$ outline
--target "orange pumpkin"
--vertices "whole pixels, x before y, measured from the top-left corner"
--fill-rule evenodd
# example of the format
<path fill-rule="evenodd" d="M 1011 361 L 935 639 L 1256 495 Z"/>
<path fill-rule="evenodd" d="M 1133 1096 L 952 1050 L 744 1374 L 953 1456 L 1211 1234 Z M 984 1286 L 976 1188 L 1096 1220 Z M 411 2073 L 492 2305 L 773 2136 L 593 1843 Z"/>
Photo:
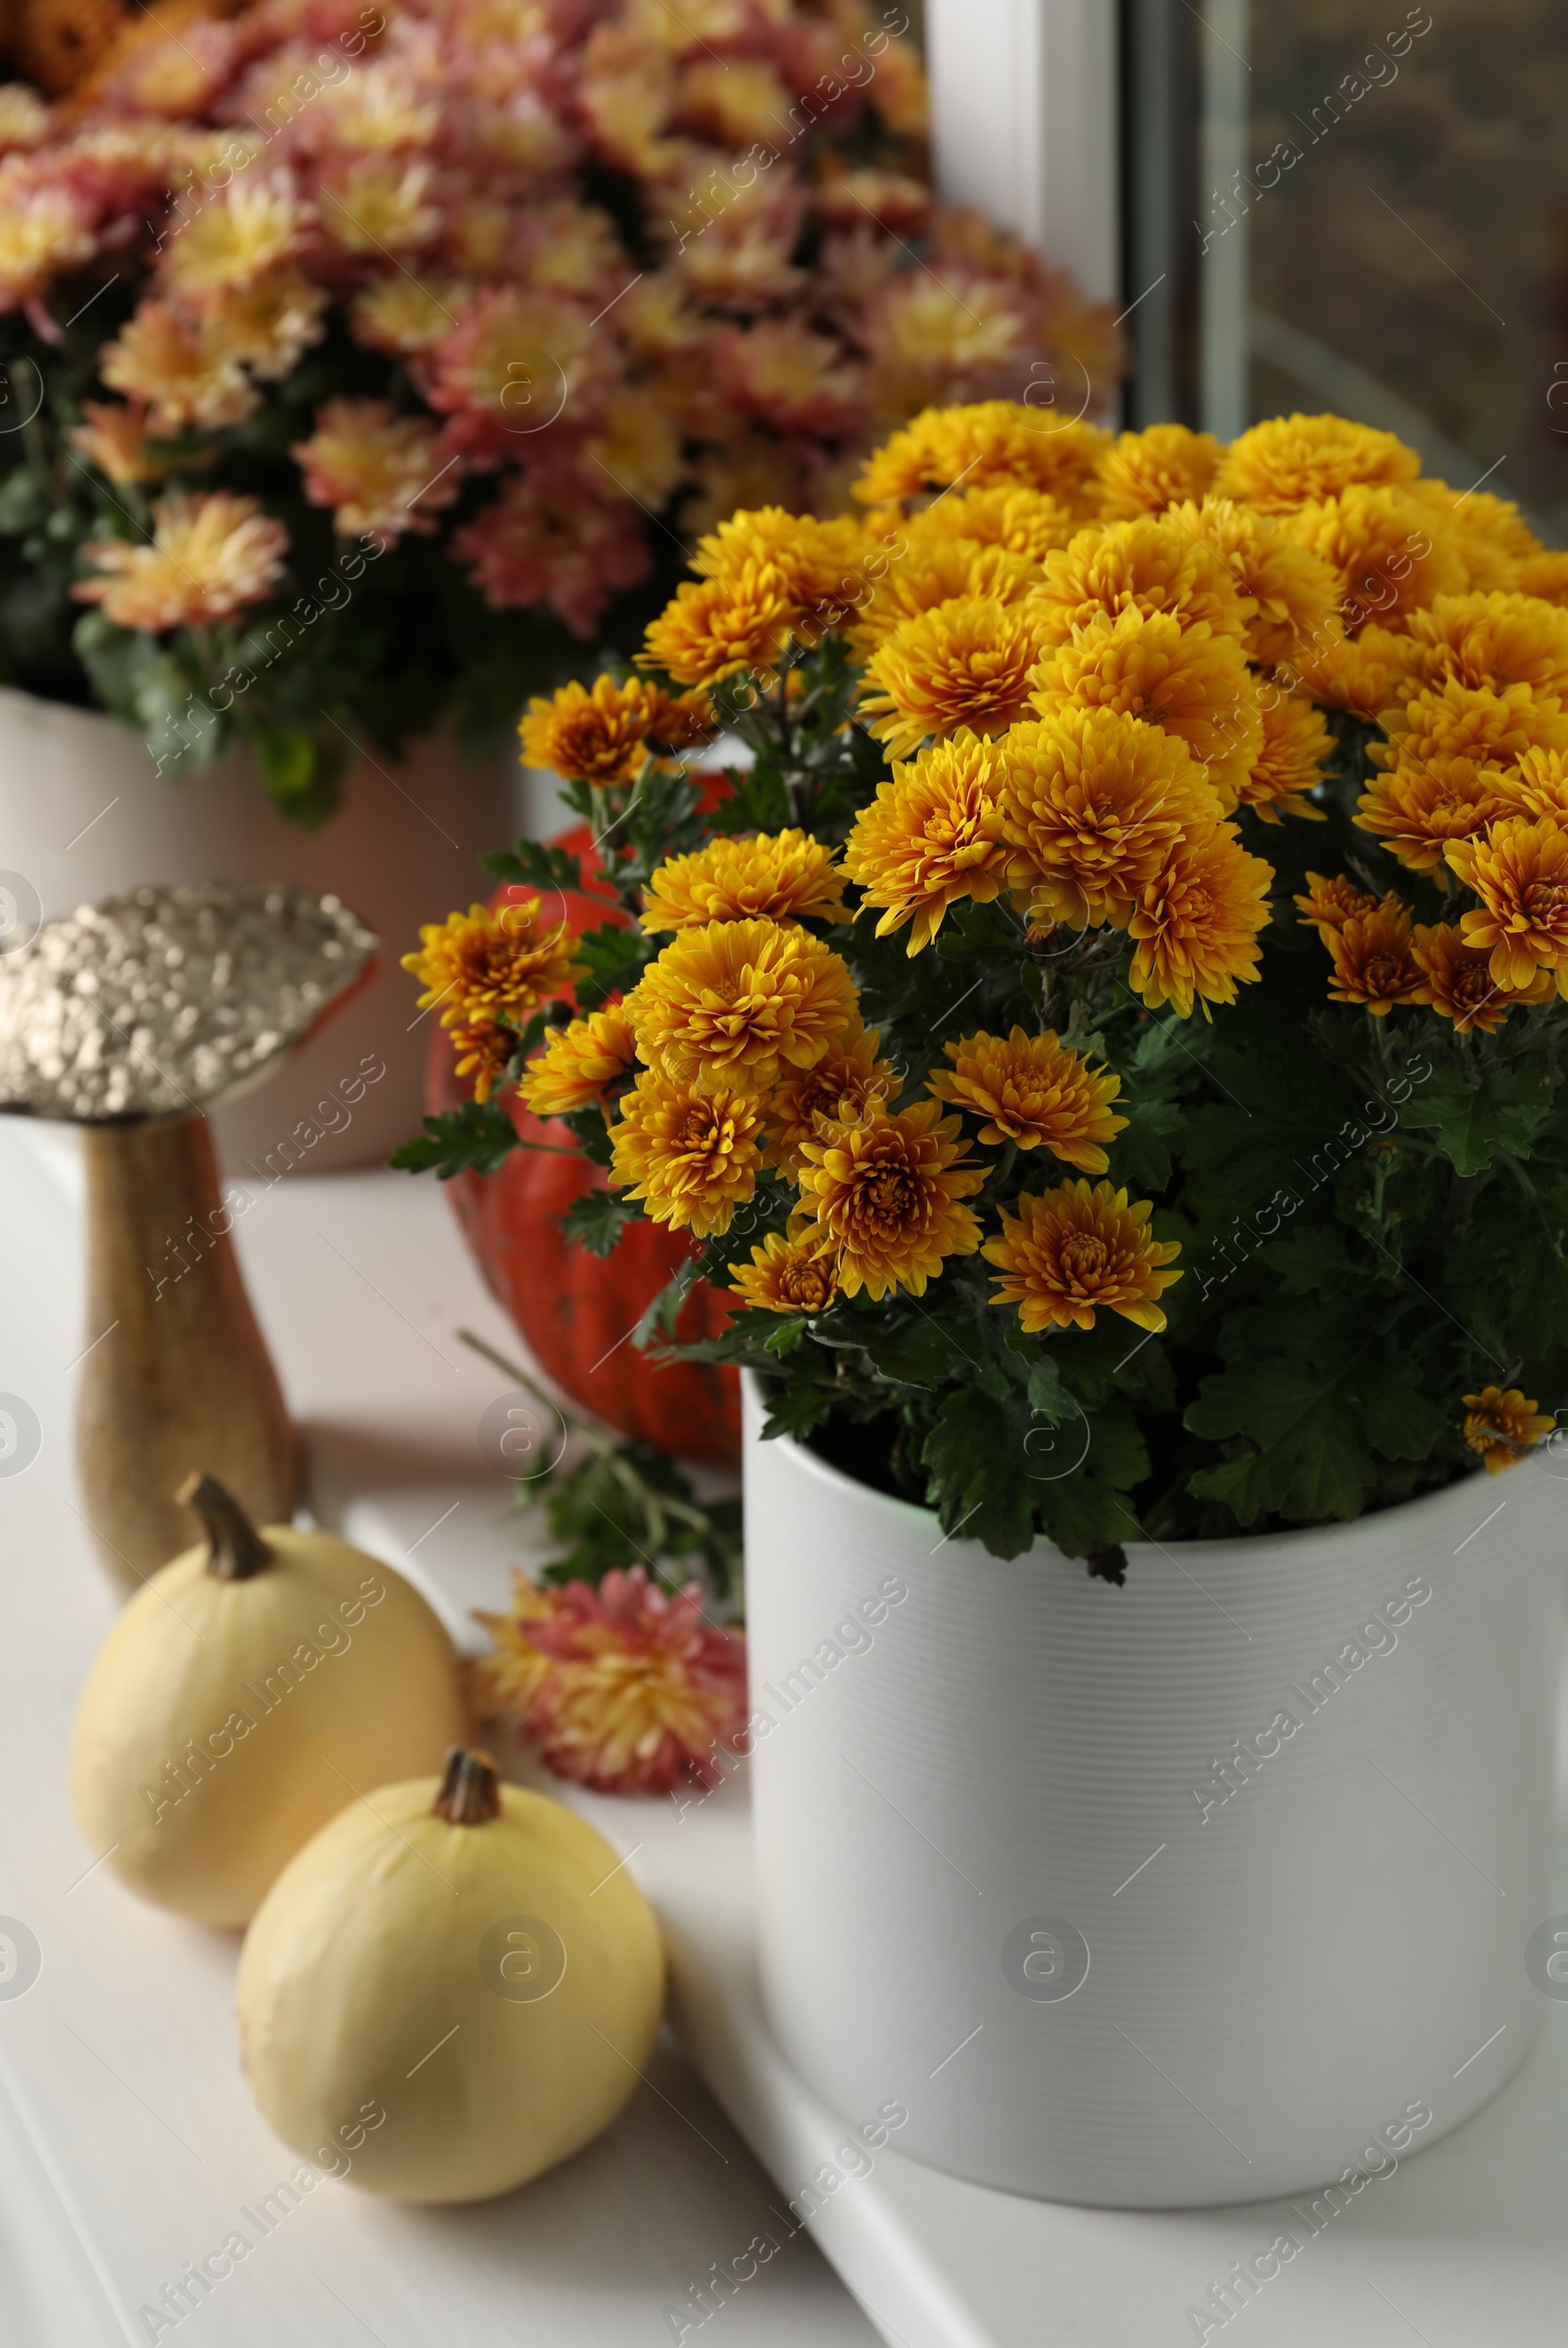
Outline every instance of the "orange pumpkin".
<path fill-rule="evenodd" d="M 537 1362 L 567 1395 L 620 1432 L 690 1459 L 730 1466 L 739 1460 L 739 1385 L 735 1372 L 707 1364 L 658 1365 L 632 1344 L 629 1334 L 646 1306 L 692 1252 L 685 1238 L 648 1221 L 629 1224 L 610 1257 L 596 1257 L 564 1235 L 559 1219 L 585 1191 L 606 1186 L 605 1173 L 578 1154 L 567 1126 L 534 1117 L 513 1094 L 504 1102 L 520 1137 L 557 1148 L 517 1150 L 492 1175 L 463 1174 L 447 1184 L 461 1227 L 492 1292 L 509 1311 Z M 445 1030 L 434 1029 L 426 1069 L 427 1105 L 432 1113 L 457 1107 L 468 1097 Z M 704 1283 L 691 1294 L 678 1325 L 677 1336 L 686 1342 L 719 1333 L 733 1310 L 727 1298 Z M 572 932 L 626 918 L 607 893 L 590 886 L 564 894 L 564 916 Z M 592 844 L 586 825 L 563 835 L 557 844 L 583 857 Z M 510 883 L 495 893 L 492 905 L 534 893 Z"/>

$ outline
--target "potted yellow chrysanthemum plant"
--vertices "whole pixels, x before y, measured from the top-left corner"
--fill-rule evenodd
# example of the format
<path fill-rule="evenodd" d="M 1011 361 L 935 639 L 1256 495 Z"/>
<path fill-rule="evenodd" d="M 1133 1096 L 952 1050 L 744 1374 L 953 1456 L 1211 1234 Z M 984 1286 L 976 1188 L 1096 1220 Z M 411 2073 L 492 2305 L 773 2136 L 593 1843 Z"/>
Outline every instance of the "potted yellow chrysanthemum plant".
<path fill-rule="evenodd" d="M 571 777 L 612 918 L 581 935 L 564 993 L 557 893 L 583 879 L 575 857 L 527 844 L 495 860 L 510 901 L 464 923 L 466 978 L 432 927 L 411 965 L 450 986 L 443 1010 L 481 1095 L 405 1153 L 449 1172 L 501 1161 L 529 1113 L 554 1120 L 609 1177 L 571 1211 L 576 1236 L 607 1252 L 638 1218 L 690 1235 L 690 1252 L 638 1337 L 657 1344 L 696 1280 L 727 1291 L 734 1317 L 694 1351 L 749 1373 L 745 1497 L 763 1969 L 771 2022 L 809 2081 L 845 2110 L 890 2079 L 912 2081 L 910 2147 L 991 2182 L 1101 2201 L 1256 2199 L 1334 2175 L 1375 2125 L 1425 2097 L 1447 2127 L 1496 2087 L 1534 2028 L 1521 1936 L 1543 1912 L 1562 1515 L 1552 1430 L 1568 1393 L 1564 1064 L 1568 959 L 1568 559 L 1544 551 L 1511 505 L 1431 480 L 1393 436 L 1330 416 L 1260 423 L 1228 448 L 1171 425 L 1122 437 L 999 402 L 921 415 L 869 460 L 853 518 L 743 513 L 707 539 L 629 678 L 534 707 L 530 738 Z M 656 738 L 674 697 L 700 694 L 751 756 L 717 803 Z"/>

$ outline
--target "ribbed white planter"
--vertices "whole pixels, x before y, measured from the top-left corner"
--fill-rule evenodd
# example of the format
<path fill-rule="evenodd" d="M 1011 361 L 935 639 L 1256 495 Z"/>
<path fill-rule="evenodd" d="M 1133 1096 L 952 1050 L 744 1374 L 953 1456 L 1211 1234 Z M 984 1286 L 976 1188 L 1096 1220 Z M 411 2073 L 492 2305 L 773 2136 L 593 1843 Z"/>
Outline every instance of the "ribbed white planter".
<path fill-rule="evenodd" d="M 759 1398 L 747 1391 L 745 1458 L 754 1802 L 764 2002 L 774 2034 L 801 2078 L 849 2120 L 899 2097 L 910 2113 L 899 2149 L 983 2183 L 1063 2200 L 1159 2208 L 1255 2200 L 1375 2173 L 1453 2128 L 1487 2101 L 1526 2054 L 1544 2007 L 1524 1967 L 1525 1942 L 1547 1915 L 1557 1683 L 1563 1636 L 1568 1485 L 1536 1460 L 1347 1526 L 1218 1543 L 1129 1544 L 1126 1587 L 1109 1586 L 1046 1546 L 1007 1564 L 940 1532 L 934 1516 L 855 1483 L 789 1440 L 760 1443 Z"/>
<path fill-rule="evenodd" d="M 477 855 L 514 837 L 516 809 L 512 761 L 472 768 L 444 741 L 421 746 L 397 769 L 356 758 L 337 813 L 316 834 L 301 834 L 270 802 L 243 754 L 180 781 L 158 775 L 138 735 L 101 714 L 0 688 L 0 927 L 71 911 L 74 905 L 149 882 L 273 878 L 338 895 L 377 930 L 383 943 L 380 971 L 272 1081 L 215 1119 L 220 1151 L 229 1170 L 274 1178 L 279 1167 L 375 1165 L 417 1125 L 422 1103 L 423 1024 L 414 1029 L 416 990 L 397 958 L 416 941 L 418 925 L 487 893 Z M 355 1088 L 364 1064 L 387 1073 Z"/>

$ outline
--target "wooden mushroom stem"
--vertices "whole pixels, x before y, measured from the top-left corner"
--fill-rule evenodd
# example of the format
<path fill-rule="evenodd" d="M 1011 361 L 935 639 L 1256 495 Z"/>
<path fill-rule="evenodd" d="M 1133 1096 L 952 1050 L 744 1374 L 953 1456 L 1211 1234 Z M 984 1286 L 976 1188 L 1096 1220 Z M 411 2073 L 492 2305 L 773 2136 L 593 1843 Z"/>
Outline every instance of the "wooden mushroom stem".
<path fill-rule="evenodd" d="M 192 1475 L 177 1492 L 177 1499 L 199 1516 L 209 1540 L 207 1570 L 221 1579 L 236 1581 L 250 1578 L 270 1565 L 273 1552 L 234 1498 L 219 1481 L 210 1475 Z"/>
<path fill-rule="evenodd" d="M 482 1750 L 468 1750 L 456 1744 L 448 1750 L 444 1776 L 431 1812 L 453 1824 L 473 1825 L 495 1819 L 501 1808 L 498 1773 L 491 1757 Z"/>

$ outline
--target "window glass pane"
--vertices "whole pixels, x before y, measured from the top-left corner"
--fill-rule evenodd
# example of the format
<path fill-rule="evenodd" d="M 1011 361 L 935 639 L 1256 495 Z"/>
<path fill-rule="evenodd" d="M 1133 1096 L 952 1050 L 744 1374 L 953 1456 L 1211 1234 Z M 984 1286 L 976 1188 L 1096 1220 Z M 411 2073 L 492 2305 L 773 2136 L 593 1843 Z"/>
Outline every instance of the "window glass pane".
<path fill-rule="evenodd" d="M 1328 407 L 1396 430 L 1419 446 L 1430 469 L 1465 489 L 1487 474 L 1489 490 L 1517 498 L 1558 544 L 1568 531 L 1568 0 L 1436 0 L 1432 9 L 1394 4 L 1370 12 L 1364 0 L 1251 0 L 1248 35 L 1250 119 L 1247 179 L 1204 191 L 1201 229 L 1221 231 L 1203 258 L 1208 270 L 1226 241 L 1246 239 L 1250 287 L 1249 401 L 1252 416 Z"/>

